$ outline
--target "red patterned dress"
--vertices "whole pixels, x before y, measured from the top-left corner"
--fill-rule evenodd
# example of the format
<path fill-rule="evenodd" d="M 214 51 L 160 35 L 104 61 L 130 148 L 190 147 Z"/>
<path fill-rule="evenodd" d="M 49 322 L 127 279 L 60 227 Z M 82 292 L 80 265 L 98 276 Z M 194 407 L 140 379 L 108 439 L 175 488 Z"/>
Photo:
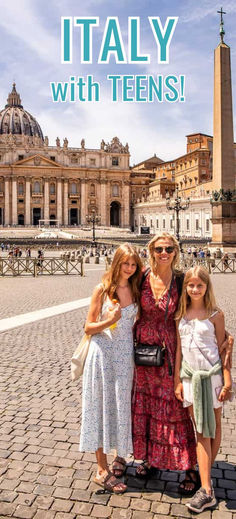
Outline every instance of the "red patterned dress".
<path fill-rule="evenodd" d="M 165 322 L 165 316 L 168 299 L 168 292 L 160 299 L 157 308 L 150 284 L 150 273 L 142 284 L 141 299 L 141 316 L 136 324 L 136 336 L 139 342 L 150 344 L 155 344 L 164 340 L 167 347 L 173 375 L 169 375 L 167 356 L 165 356 L 165 364 L 161 367 L 136 366 L 134 378 L 132 413 L 134 458 L 140 460 L 147 460 L 152 466 L 160 469 L 179 470 L 185 470 L 193 467 L 196 462 L 196 447 L 194 431 L 187 409 L 183 408 L 182 403 L 176 399 L 174 392 L 174 369 L 176 346 L 176 327 L 174 316 L 178 303 L 178 293 L 175 279 L 173 283 L 169 300 L 167 317 Z"/>

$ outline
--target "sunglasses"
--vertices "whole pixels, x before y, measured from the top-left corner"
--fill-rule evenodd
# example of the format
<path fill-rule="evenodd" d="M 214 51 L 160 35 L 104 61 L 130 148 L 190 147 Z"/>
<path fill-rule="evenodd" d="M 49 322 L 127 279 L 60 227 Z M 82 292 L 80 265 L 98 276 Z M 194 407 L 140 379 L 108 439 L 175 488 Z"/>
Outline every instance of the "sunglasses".
<path fill-rule="evenodd" d="M 161 247 L 163 246 L 161 246 L 154 247 L 154 249 L 155 252 L 160 254 L 161 253 L 164 251 L 165 251 L 169 254 L 170 254 L 174 251 L 175 247 L 173 246 Z"/>

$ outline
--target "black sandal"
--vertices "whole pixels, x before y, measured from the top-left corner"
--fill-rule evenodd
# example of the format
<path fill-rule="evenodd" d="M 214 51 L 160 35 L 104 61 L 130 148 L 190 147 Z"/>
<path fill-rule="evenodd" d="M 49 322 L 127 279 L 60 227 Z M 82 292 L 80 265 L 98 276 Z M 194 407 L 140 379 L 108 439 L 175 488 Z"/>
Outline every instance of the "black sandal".
<path fill-rule="evenodd" d="M 197 490 L 201 487 L 201 482 L 199 472 L 193 469 L 187 469 L 185 475 L 185 479 L 180 483 L 178 491 L 182 496 L 190 496 L 194 495 Z M 186 484 L 187 484 L 190 483 L 194 486 L 190 489 L 186 488 Z"/>
<path fill-rule="evenodd" d="M 141 464 L 140 463 L 136 469 L 135 477 L 141 478 L 145 478 L 147 479 L 151 477 L 155 472 L 156 474 L 156 468 L 151 466 L 149 468 L 148 463 L 145 459 Z M 139 468 L 142 470 L 139 472 L 137 472 L 138 467 Z"/>
<path fill-rule="evenodd" d="M 116 456 L 112 463 L 112 473 L 113 473 L 115 477 L 122 477 L 126 470 L 126 463 L 123 457 Z"/>

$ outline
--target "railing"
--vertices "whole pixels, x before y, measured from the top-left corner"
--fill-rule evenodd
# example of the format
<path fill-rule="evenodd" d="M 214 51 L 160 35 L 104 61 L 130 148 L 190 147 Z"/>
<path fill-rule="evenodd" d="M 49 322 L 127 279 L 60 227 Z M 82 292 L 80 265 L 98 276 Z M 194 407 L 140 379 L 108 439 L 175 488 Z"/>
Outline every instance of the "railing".
<path fill-rule="evenodd" d="M 218 273 L 236 273 L 236 258 L 230 258 L 226 260 L 214 258 L 190 258 L 185 256 L 185 257 L 181 259 L 181 269 L 185 271 L 194 266 L 202 265 L 211 273 L 215 274 Z"/>
<path fill-rule="evenodd" d="M 42 259 L 34 258 L 0 258 L 0 276 L 30 276 L 30 275 L 35 277 L 39 275 L 77 275 L 84 276 L 83 262 L 82 258 L 73 260 L 66 258 L 57 258 L 46 258 Z"/>

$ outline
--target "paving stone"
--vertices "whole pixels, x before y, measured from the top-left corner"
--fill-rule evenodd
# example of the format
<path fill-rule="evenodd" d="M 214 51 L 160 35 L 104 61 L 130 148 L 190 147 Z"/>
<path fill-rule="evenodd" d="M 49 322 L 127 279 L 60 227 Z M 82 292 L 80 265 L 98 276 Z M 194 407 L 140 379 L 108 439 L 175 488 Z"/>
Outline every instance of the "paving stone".
<path fill-rule="evenodd" d="M 93 505 L 88 503 L 75 503 L 73 507 L 71 512 L 75 514 L 78 514 L 86 516 L 90 515 L 91 511 L 93 507 Z"/>
<path fill-rule="evenodd" d="M 85 490 L 77 489 L 72 491 L 71 500 L 82 501 L 88 502 L 90 500 L 91 492 Z"/>
<path fill-rule="evenodd" d="M 164 515 L 168 515 L 170 511 L 170 504 L 166 503 L 152 503 L 151 511 L 155 513 L 156 514 Z"/>
<path fill-rule="evenodd" d="M 27 506 L 31 506 L 34 501 L 35 501 L 36 497 L 34 494 L 20 493 L 15 501 L 16 506 L 17 505 L 19 504 Z"/>
<path fill-rule="evenodd" d="M 143 500 L 137 499 L 131 499 L 131 503 L 130 505 L 131 509 L 136 510 L 145 511 L 149 511 L 150 509 L 150 501 L 142 499 Z"/>
<path fill-rule="evenodd" d="M 72 480 L 72 487 L 76 489 L 87 489 L 90 483 L 88 482 L 90 481 L 82 480 Z M 59 485 L 59 482 L 55 483 Z M 62 480 L 64 479 L 66 478 L 62 478 Z M 60 480 L 60 478 L 57 479 Z M 69 481 L 69 478 L 68 479 Z"/>
<path fill-rule="evenodd" d="M 212 514 L 212 519 L 232 519 L 232 513 L 230 512 L 225 512 L 224 510 L 223 514 L 223 518 L 222 515 L 222 511 L 220 511 L 214 510 Z"/>
<path fill-rule="evenodd" d="M 15 503 L 3 503 L 5 502 L 1 503 L 1 508 L 0 508 L 2 516 L 11 516 L 14 512 L 16 507 L 17 506 L 13 504 Z"/>
<path fill-rule="evenodd" d="M 130 498 L 125 495 L 112 495 L 109 502 L 109 506 L 113 507 L 128 508 L 130 504 Z"/>
<path fill-rule="evenodd" d="M 73 502 L 68 500 L 59 499 L 55 499 L 52 505 L 52 510 L 58 511 L 61 512 L 70 512 L 73 506 Z"/>
<path fill-rule="evenodd" d="M 15 500 L 18 495 L 17 492 L 11 491 L 9 491 L 5 490 L 7 491 L 2 491 L 0 494 L 0 502 L 2 501 L 6 502 L 11 503 Z M 1 511 L 1 506 L 0 509 Z"/>
<path fill-rule="evenodd" d="M 236 490 L 236 481 L 235 481 L 231 479 L 219 479 L 218 482 L 219 487 L 222 488 Z"/>
<path fill-rule="evenodd" d="M 235 480 L 236 480 L 236 471 L 229 470 L 225 470 L 224 472 L 224 476 L 226 479 Z"/>
<path fill-rule="evenodd" d="M 113 511 L 112 515 L 112 519 L 131 519 L 132 515 L 132 511 L 130 510 L 118 508 L 114 508 Z"/>
<path fill-rule="evenodd" d="M 5 490 L 15 490 L 18 485 L 19 481 L 18 479 L 5 479 L 1 481 L 0 485 L 0 489 Z"/>
<path fill-rule="evenodd" d="M 65 487 L 56 487 L 54 492 L 53 495 L 54 497 L 59 498 L 66 499 L 70 499 L 70 497 L 72 493 L 73 490 L 71 488 Z"/>
<path fill-rule="evenodd" d="M 46 511 L 46 512 L 42 510 L 38 510 L 35 516 L 34 515 L 34 519 L 54 519 L 56 516 L 56 512 L 50 511 Z"/>
<path fill-rule="evenodd" d="M 49 476 L 41 474 L 40 474 L 37 479 L 37 481 L 39 484 L 46 485 L 53 485 L 56 479 L 56 476 Z"/>
<path fill-rule="evenodd" d="M 37 511 L 36 508 L 22 505 L 18 505 L 15 511 L 14 512 L 14 517 L 16 517 L 22 519 L 32 519 Z"/>
<path fill-rule="evenodd" d="M 44 485 L 38 484 L 34 489 L 34 493 L 38 495 L 49 496 L 51 496 L 53 491 L 53 487 L 49 485 Z"/>
<path fill-rule="evenodd" d="M 174 516 L 181 518 L 181 519 L 186 518 L 191 518 L 192 515 L 191 514 L 188 510 L 186 506 L 179 504 L 173 504 L 171 507 L 171 514 Z"/>
<path fill-rule="evenodd" d="M 52 497 L 40 496 L 36 496 L 35 503 L 34 503 L 37 507 L 37 509 L 48 510 L 49 510 L 54 500 Z"/>
<path fill-rule="evenodd" d="M 102 518 L 110 518 L 111 516 L 112 510 L 110 507 L 99 505 L 95 505 L 91 513 L 91 517 Z"/>
<path fill-rule="evenodd" d="M 153 518 L 153 514 L 148 512 L 140 511 L 134 511 L 132 517 L 132 519 L 151 519 Z"/>
<path fill-rule="evenodd" d="M 82 516 L 74 516 L 76 515 L 71 513 L 57 512 L 55 518 L 56 519 L 80 519 L 80 517 L 83 517 L 83 519 L 85 518 Z"/>

